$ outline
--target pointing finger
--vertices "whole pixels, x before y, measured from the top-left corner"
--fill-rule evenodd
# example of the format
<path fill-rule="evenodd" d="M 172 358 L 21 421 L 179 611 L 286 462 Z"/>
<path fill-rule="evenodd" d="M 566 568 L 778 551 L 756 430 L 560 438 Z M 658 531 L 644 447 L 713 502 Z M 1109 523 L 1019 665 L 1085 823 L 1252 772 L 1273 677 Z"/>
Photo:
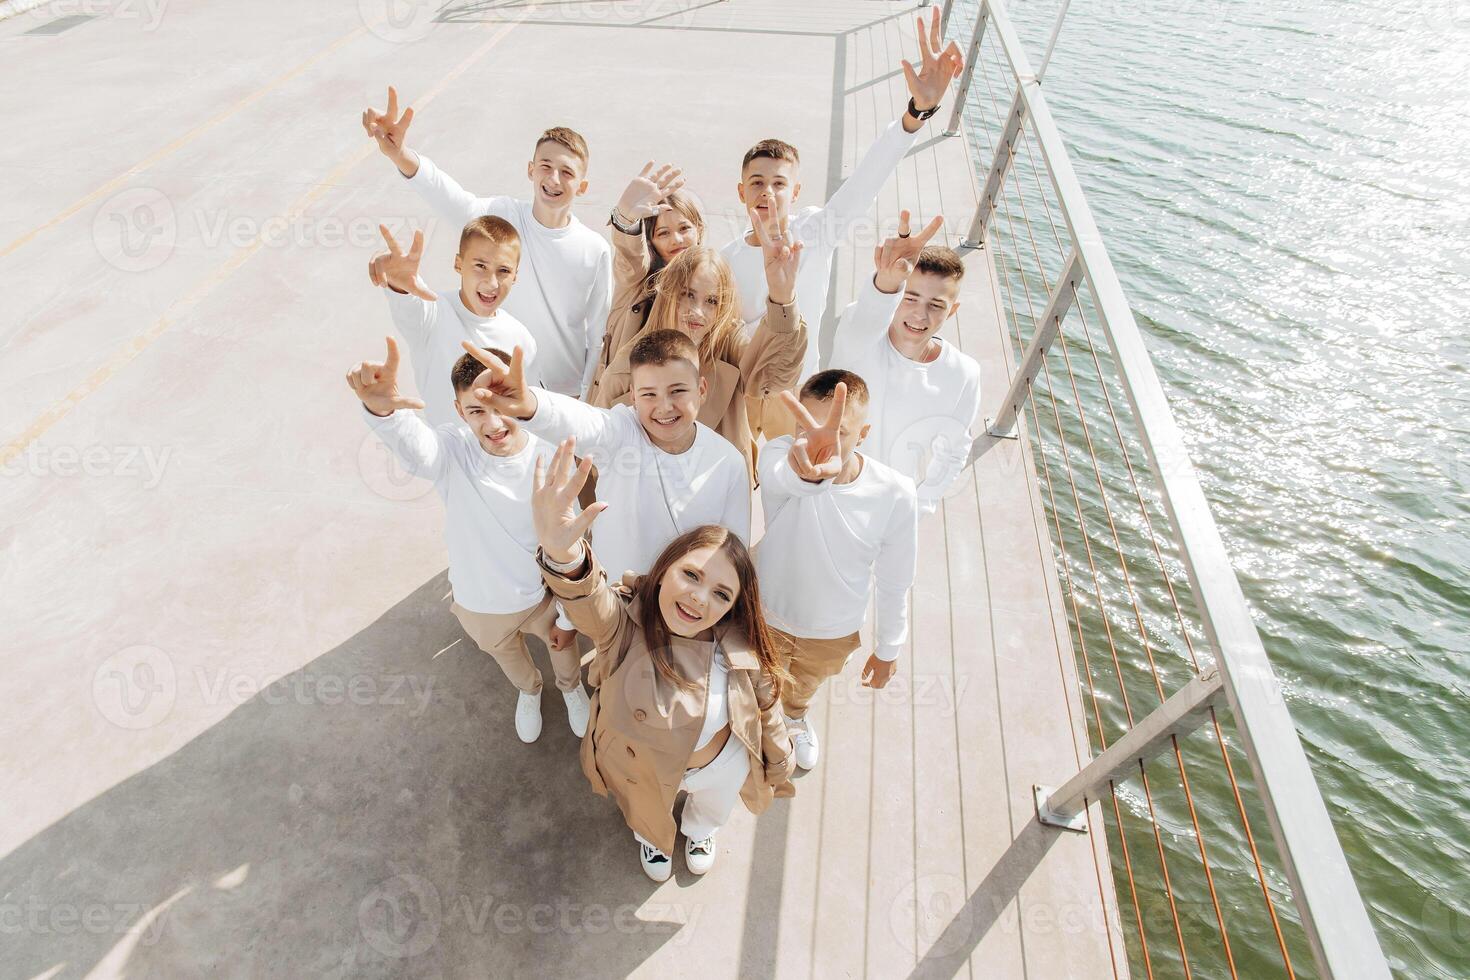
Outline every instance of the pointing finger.
<path fill-rule="evenodd" d="M 387 348 L 387 356 L 383 365 L 383 369 L 386 374 L 390 376 L 396 376 L 400 361 L 400 354 L 399 349 L 395 340 L 392 336 L 385 337 Z"/>
<path fill-rule="evenodd" d="M 389 122 L 396 120 L 397 114 L 397 96 L 396 89 L 392 86 L 388 86 L 388 99 L 386 111 L 386 116 Z"/>

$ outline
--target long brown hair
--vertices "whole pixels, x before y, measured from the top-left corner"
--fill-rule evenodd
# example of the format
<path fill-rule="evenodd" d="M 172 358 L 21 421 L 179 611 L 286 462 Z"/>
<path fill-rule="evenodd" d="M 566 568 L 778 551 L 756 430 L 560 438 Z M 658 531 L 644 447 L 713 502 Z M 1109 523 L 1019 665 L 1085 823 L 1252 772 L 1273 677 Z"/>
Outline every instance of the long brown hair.
<path fill-rule="evenodd" d="M 704 244 L 706 225 L 702 209 L 698 200 L 691 192 L 677 189 L 664 199 L 671 209 L 689 220 L 698 231 L 698 244 Z M 655 215 L 644 219 L 642 223 L 646 246 L 650 261 L 649 266 L 649 273 L 645 281 L 645 291 L 653 290 L 654 277 L 668 264 L 662 257 L 655 246 L 654 240 L 659 216 Z"/>
<path fill-rule="evenodd" d="M 662 552 L 651 569 L 636 585 L 635 594 L 640 604 L 640 626 L 655 669 L 661 677 L 681 688 L 689 688 L 691 683 L 674 669 L 670 653 L 670 633 L 659 605 L 660 583 L 673 564 L 692 550 L 713 546 L 723 551 L 735 567 L 739 582 L 739 592 L 732 607 L 719 624 L 727 624 L 744 637 L 751 647 L 771 685 L 772 699 L 759 705 L 763 711 L 779 700 L 788 675 L 781 662 L 774 639 L 763 615 L 755 567 L 747 548 L 737 535 L 722 526 L 710 524 L 697 527 L 678 536 Z"/>
<path fill-rule="evenodd" d="M 737 347 L 744 334 L 734 275 L 728 263 L 718 251 L 706 245 L 694 245 L 678 255 L 660 271 L 654 282 L 656 294 L 647 322 L 647 329 L 678 329 L 678 301 L 698 271 L 706 267 L 712 268 L 718 282 L 717 292 L 718 310 L 699 344 L 701 364 L 709 364 L 720 359 L 738 365 Z"/>

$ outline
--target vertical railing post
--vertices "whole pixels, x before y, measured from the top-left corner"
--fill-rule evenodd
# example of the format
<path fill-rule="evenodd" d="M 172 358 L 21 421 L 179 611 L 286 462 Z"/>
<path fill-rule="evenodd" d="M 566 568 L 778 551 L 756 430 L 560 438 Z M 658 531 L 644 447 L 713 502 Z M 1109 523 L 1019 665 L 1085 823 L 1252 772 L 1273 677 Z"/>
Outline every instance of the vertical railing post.
<path fill-rule="evenodd" d="M 977 12 L 975 25 L 965 61 L 962 77 L 956 90 L 954 107 L 943 135 L 949 137 L 959 134 L 963 111 L 978 63 L 979 53 L 989 16 L 987 3 L 982 2 Z M 948 11 L 948 3 L 946 9 L 946 18 Z"/>

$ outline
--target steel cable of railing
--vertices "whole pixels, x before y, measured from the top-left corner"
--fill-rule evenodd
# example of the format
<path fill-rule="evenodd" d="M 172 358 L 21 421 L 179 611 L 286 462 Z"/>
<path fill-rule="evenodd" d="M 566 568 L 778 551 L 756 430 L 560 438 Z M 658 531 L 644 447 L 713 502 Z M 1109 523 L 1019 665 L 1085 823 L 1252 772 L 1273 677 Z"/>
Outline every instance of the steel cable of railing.
<path fill-rule="evenodd" d="M 1135 721 L 1107 611 L 1101 577 L 1086 528 L 1086 522 L 1069 449 L 1064 439 L 1059 438 L 1058 443 L 1077 515 L 1077 519 L 1110 656 L 1113 662 L 1123 705 L 1130 728 Z M 1150 812 L 1150 826 L 1159 859 L 1165 892 L 1186 978 L 1191 976 L 1188 954 L 1161 832 L 1154 814 L 1152 791 L 1145 774 L 1142 783 Z M 1019 238 L 1016 234 L 1011 209 L 1006 205 L 1005 214 L 1010 240 L 1015 242 L 1016 269 L 1020 278 L 1028 313 L 1034 326 L 1037 322 L 1036 308 L 1020 253 Z M 1047 382 L 1047 391 L 1058 433 L 1062 431 L 1061 418 L 1048 363 L 1043 359 L 1042 372 Z M 1044 283 L 1044 269 L 1038 269 L 1041 275 Z M 1120 838 L 1124 831 L 1120 822 Z M 1079 629 L 1082 621 L 1079 614 Z"/>
<path fill-rule="evenodd" d="M 1162 704 L 1166 696 L 1134 584 L 1109 501 L 1083 401 L 1064 335 L 1059 332 L 1057 346 L 1061 352 L 1079 423 L 1084 439 L 1120 569 L 1156 691 Z M 1232 977 L 1238 977 L 1225 920 L 1216 889 L 1203 833 L 1200 826 L 1182 753 L 1176 737 L 1171 739 L 1211 901 L 1219 928 L 1228 968 Z M 1024 227 L 1044 286 L 1051 291 L 1045 277 L 1045 270 L 1028 211 L 1017 166 L 1012 165 L 1010 172 Z M 1021 142 L 1029 146 L 1024 125 L 1021 131 Z"/>
<path fill-rule="evenodd" d="M 1086 346 L 1096 370 L 1101 393 L 1121 452 L 1131 489 L 1137 501 L 1145 535 L 1153 551 L 1188 654 L 1196 674 L 1199 670 L 1199 662 L 1172 579 L 1168 572 L 1117 414 L 1108 390 L 1083 303 L 1079 300 L 1076 306 Z M 1216 712 L 1212 707 L 1209 712 L 1229 784 L 1252 859 L 1256 875 L 1288 978 L 1295 976 L 1274 901 L 1271 896 L 1255 839 Z M 1049 200 L 1041 181 L 1028 130 L 1023 126 L 1021 134 L 1029 171 L 1046 212 L 1047 220 L 1059 253 L 1065 256 L 1065 250 Z M 1179 750 L 1176 738 L 1174 746 L 1177 755 Z M 1191 815 L 1193 820 L 1193 805 L 1191 800 Z"/>

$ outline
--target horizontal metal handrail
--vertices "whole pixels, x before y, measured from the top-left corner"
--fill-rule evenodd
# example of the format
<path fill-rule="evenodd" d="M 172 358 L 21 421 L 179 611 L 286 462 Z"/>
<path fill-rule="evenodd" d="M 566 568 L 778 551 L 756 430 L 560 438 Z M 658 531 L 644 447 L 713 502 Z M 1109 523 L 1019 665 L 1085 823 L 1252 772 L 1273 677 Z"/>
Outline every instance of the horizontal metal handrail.
<path fill-rule="evenodd" d="M 1049 61 L 1066 11 L 1066 0 L 1050 36 L 1041 69 L 1035 71 L 1011 23 L 1004 0 L 982 0 L 971 51 L 977 51 L 982 31 L 996 36 L 1015 86 L 1014 99 L 992 162 L 982 174 L 984 188 L 965 247 L 981 246 L 1012 160 L 1019 126 L 1030 125 L 1074 248 L 1001 411 L 1011 423 L 1075 295 L 1079 273 L 1089 289 L 1194 596 L 1204 633 L 1216 660 L 1219 686 L 1236 722 L 1313 956 L 1323 977 L 1389 977 L 1388 968 L 1274 674 L 1166 397 L 1043 93 L 1040 76 Z M 1196 680 L 1183 698 L 1164 703 L 1184 712 L 1176 719 L 1171 711 L 1141 719 L 1173 738 L 1215 698 L 1214 681 Z M 1039 796 L 1038 803 L 1069 811 L 1080 786 L 1096 790 L 1101 769 L 1085 770 L 1070 779 L 1065 797 Z M 1112 774 L 1117 755 L 1133 761 L 1137 742 L 1151 750 L 1159 743 L 1158 732 L 1143 732 L 1104 761 L 1107 751 L 1093 761 Z M 964 70 L 973 74 L 979 59 L 972 57 Z M 948 0 L 943 15 L 948 23 L 953 0 Z"/>

